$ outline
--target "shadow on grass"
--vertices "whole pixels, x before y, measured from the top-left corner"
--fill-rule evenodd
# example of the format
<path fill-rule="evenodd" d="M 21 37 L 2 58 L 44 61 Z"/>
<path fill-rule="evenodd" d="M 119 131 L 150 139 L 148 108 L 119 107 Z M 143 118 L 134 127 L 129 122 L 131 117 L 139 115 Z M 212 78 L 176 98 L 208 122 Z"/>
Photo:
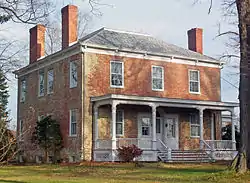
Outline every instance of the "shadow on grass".
<path fill-rule="evenodd" d="M 20 181 L 16 181 L 8 180 L 4 180 L 0 179 L 0 182 L 3 183 L 25 183 L 27 182 Z"/>

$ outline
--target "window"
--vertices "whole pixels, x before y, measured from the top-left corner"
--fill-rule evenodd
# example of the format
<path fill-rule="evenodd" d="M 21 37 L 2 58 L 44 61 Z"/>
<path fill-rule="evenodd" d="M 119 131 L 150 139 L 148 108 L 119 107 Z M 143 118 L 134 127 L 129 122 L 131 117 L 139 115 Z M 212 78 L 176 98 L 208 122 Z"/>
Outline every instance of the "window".
<path fill-rule="evenodd" d="M 70 62 L 70 88 L 78 87 L 77 86 L 77 64 L 74 62 Z"/>
<path fill-rule="evenodd" d="M 163 67 L 157 66 L 152 66 L 152 90 L 161 91 L 165 90 L 164 89 L 164 71 Z"/>
<path fill-rule="evenodd" d="M 162 119 L 158 118 L 156 120 L 156 133 L 161 133 L 161 120 Z"/>
<path fill-rule="evenodd" d="M 77 110 L 75 109 L 71 110 L 70 111 L 70 136 L 76 136 L 77 132 L 76 133 L 77 123 L 76 114 Z"/>
<path fill-rule="evenodd" d="M 19 137 L 22 142 L 23 138 L 23 120 L 20 120 L 19 127 L 19 136 L 21 137 Z"/>
<path fill-rule="evenodd" d="M 116 87 L 120 88 L 124 87 L 124 69 L 123 62 L 113 61 L 111 61 L 110 63 L 110 67 L 111 69 L 110 70 L 111 74 L 110 72 L 110 77 L 111 87 Z"/>
<path fill-rule="evenodd" d="M 116 135 L 121 136 L 124 134 L 124 111 L 122 110 L 117 110 L 116 115 Z"/>
<path fill-rule="evenodd" d="M 141 127 L 143 137 L 144 136 L 150 136 L 150 127 L 151 125 L 150 118 L 144 118 L 146 117 L 142 118 L 142 122 Z"/>
<path fill-rule="evenodd" d="M 191 133 L 191 137 L 199 137 L 200 135 L 200 125 L 199 121 L 198 116 L 197 114 L 190 114 L 190 123 Z"/>
<path fill-rule="evenodd" d="M 21 82 L 20 95 L 20 102 L 24 102 L 26 98 L 26 80 L 22 80 Z"/>
<path fill-rule="evenodd" d="M 53 93 L 54 83 L 54 74 L 53 69 L 49 70 L 48 69 L 47 76 L 47 93 L 49 94 Z"/>
<path fill-rule="evenodd" d="M 192 93 L 200 93 L 200 78 L 199 71 L 195 70 L 189 70 L 189 92 Z"/>
<path fill-rule="evenodd" d="M 45 84 L 44 79 L 44 71 L 40 71 L 39 74 L 39 86 L 38 95 L 40 96 L 44 96 L 44 91 L 45 93 L 44 89 L 45 91 L 44 86 L 44 82 Z"/>

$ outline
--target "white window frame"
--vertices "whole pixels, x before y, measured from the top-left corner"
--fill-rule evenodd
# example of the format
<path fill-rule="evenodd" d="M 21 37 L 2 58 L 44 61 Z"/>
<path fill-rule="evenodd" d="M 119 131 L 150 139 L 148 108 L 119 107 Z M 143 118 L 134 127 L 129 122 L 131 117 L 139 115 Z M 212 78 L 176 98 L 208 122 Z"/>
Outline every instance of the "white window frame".
<path fill-rule="evenodd" d="M 69 80 L 70 84 L 70 88 L 74 88 L 77 87 L 78 83 L 78 76 L 77 67 L 78 69 L 76 61 L 71 61 L 70 64 L 70 70 L 69 68 L 70 78 Z M 76 77 L 77 81 L 74 81 L 72 73 L 73 65 L 75 65 L 76 69 Z"/>
<path fill-rule="evenodd" d="M 20 86 L 21 84 L 20 89 L 20 102 L 25 102 L 26 98 L 26 89 L 27 91 L 26 81 L 27 80 L 23 79 L 22 78 L 21 82 Z M 24 88 L 22 87 L 24 86 Z M 23 84 L 24 82 L 24 85 Z"/>
<path fill-rule="evenodd" d="M 49 69 L 47 72 L 47 94 L 52 94 L 54 91 L 54 69 Z M 49 83 L 50 81 L 49 80 L 49 76 L 50 78 L 49 74 L 52 70 L 52 91 L 50 91 Z"/>
<path fill-rule="evenodd" d="M 110 61 L 110 87 L 115 88 L 124 88 L 124 62 L 120 61 Z M 122 85 L 120 86 L 112 85 L 112 63 L 121 63 L 122 65 Z M 116 74 L 118 73 L 113 73 Z"/>
<path fill-rule="evenodd" d="M 117 130 L 116 132 L 116 136 L 124 136 L 124 110 L 118 110 L 117 109 L 116 114 L 119 112 L 123 113 L 122 114 L 122 121 L 117 122 L 119 121 L 117 121 L 118 119 L 116 116 L 116 131 L 117 129 L 117 124 L 122 124 L 122 134 L 117 134 Z"/>
<path fill-rule="evenodd" d="M 40 70 L 38 74 L 38 96 L 41 97 L 45 95 L 45 74 L 44 70 Z M 40 77 L 42 73 L 43 75 L 43 87 L 44 89 L 42 94 L 40 91 L 41 87 L 40 86 Z"/>
<path fill-rule="evenodd" d="M 151 133 L 152 128 L 151 130 L 152 126 L 152 119 L 149 117 L 143 116 L 141 119 L 140 129 L 141 131 L 141 136 L 144 137 L 151 137 L 152 135 L 152 131 Z M 147 126 L 143 126 L 142 119 L 143 118 L 148 118 L 150 120 L 150 124 Z M 148 127 L 149 129 L 149 135 L 143 135 L 142 130 L 143 127 Z"/>
<path fill-rule="evenodd" d="M 189 93 L 194 94 L 200 94 L 200 71 L 199 70 L 195 70 L 189 69 L 188 72 L 189 85 Z M 190 91 L 191 88 L 190 87 L 191 86 L 190 83 L 192 82 L 198 82 L 198 92 Z M 198 81 L 192 81 L 190 77 L 190 72 L 198 72 Z"/>
<path fill-rule="evenodd" d="M 151 80 L 152 90 L 155 91 L 164 91 L 164 67 L 160 66 L 153 65 L 151 68 Z M 161 78 L 154 78 L 153 75 L 153 68 L 161 68 L 162 70 L 162 74 Z M 155 79 L 162 79 L 162 89 L 160 89 L 154 88 L 153 81 Z"/>
<path fill-rule="evenodd" d="M 198 129 L 198 133 L 200 133 L 200 124 L 198 117 L 198 115 L 194 113 L 192 113 L 189 115 L 190 129 L 190 137 L 194 138 L 198 138 L 201 136 L 199 135 L 197 136 L 193 136 L 192 133 L 192 126 L 197 127 L 199 127 Z M 191 121 L 192 115 L 195 115 L 196 116 L 198 120 L 198 124 L 192 124 L 192 119 Z"/>
<path fill-rule="evenodd" d="M 72 109 L 70 110 L 69 125 L 69 136 L 73 137 L 77 136 L 77 109 Z M 76 121 L 74 122 L 76 125 L 76 134 L 72 134 L 71 128 L 72 122 L 72 118 L 71 117 L 74 110 L 76 117 L 75 115 Z"/>

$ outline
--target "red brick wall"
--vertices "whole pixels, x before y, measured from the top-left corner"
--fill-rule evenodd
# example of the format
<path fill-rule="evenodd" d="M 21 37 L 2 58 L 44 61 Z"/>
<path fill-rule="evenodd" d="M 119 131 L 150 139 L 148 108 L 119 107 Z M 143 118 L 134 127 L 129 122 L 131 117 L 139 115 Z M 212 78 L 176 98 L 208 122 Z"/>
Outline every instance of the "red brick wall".
<path fill-rule="evenodd" d="M 82 110 L 81 103 L 81 92 L 82 88 L 81 81 L 81 54 L 70 57 L 70 58 L 57 62 L 49 66 L 44 68 L 45 82 L 45 96 L 38 97 L 38 75 L 39 71 L 35 71 L 31 73 L 26 75 L 18 80 L 19 87 L 20 85 L 20 81 L 25 77 L 27 85 L 27 90 L 26 99 L 24 103 L 19 102 L 18 121 L 17 125 L 19 130 L 19 121 L 23 119 L 25 126 L 25 131 L 31 125 L 33 128 L 38 118 L 38 116 L 43 115 L 52 114 L 52 116 L 60 122 L 61 131 L 63 136 L 64 143 L 64 147 L 69 151 L 75 151 L 76 154 L 80 151 L 81 143 L 81 126 L 82 118 L 81 114 Z M 77 88 L 69 88 L 69 65 L 70 61 L 77 61 L 78 83 Z M 77 109 L 77 137 L 69 137 L 69 109 Z M 47 94 L 47 70 L 52 68 L 54 69 L 54 89 L 52 94 Z M 30 138 L 30 134 L 26 134 L 25 140 L 28 141 Z"/>
<path fill-rule="evenodd" d="M 129 58 L 117 58 L 110 56 L 106 55 L 94 54 L 88 54 L 88 62 L 92 62 L 95 64 L 91 64 L 91 71 L 88 72 L 87 79 L 88 90 L 90 96 L 97 96 L 114 93 L 117 94 L 133 95 L 144 96 L 152 96 L 184 99 L 203 100 L 220 101 L 220 69 L 216 68 L 196 66 L 172 63 L 158 61 Z M 110 60 L 119 60 L 124 61 L 124 88 L 120 89 L 110 87 Z M 157 91 L 152 91 L 151 84 L 151 66 L 153 65 L 164 66 L 164 74 L 165 90 L 161 92 Z M 200 71 L 200 79 L 201 93 L 200 95 L 194 94 L 189 94 L 188 71 L 190 69 L 196 69 Z"/>

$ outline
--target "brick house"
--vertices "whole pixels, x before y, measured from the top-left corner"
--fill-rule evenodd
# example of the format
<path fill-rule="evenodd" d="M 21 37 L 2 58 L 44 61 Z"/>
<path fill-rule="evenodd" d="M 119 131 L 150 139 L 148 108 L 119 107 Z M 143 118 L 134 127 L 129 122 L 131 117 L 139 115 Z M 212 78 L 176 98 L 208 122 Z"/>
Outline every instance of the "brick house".
<path fill-rule="evenodd" d="M 203 55 L 202 29 L 195 28 L 188 31 L 188 49 L 169 44 L 148 35 L 102 28 L 78 40 L 77 35 L 77 6 L 69 5 L 62 9 L 62 50 L 45 57 L 45 29 L 44 25 L 38 25 L 30 29 L 30 64 L 14 72 L 18 78 L 18 120 L 17 127 L 19 135 L 27 127 L 34 126 L 35 122 L 43 116 L 50 114 L 60 122 L 65 147 L 62 152 L 62 157 L 69 157 L 70 161 L 90 160 L 99 161 L 114 161 L 118 160 L 116 149 L 123 145 L 135 144 L 144 150 L 141 160 L 148 161 L 166 160 L 171 162 L 180 152 L 203 153 L 216 159 L 234 157 L 235 147 L 235 138 L 232 134 L 232 141 L 221 141 L 221 111 L 230 111 L 233 123 L 235 119 L 234 109 L 238 104 L 221 101 L 221 71 L 223 63 L 213 58 Z M 25 154 L 33 158 L 41 156 L 41 152 L 37 149 L 27 148 L 21 140 L 18 144 Z M 27 133 L 23 138 L 26 143 L 30 137 Z"/>

